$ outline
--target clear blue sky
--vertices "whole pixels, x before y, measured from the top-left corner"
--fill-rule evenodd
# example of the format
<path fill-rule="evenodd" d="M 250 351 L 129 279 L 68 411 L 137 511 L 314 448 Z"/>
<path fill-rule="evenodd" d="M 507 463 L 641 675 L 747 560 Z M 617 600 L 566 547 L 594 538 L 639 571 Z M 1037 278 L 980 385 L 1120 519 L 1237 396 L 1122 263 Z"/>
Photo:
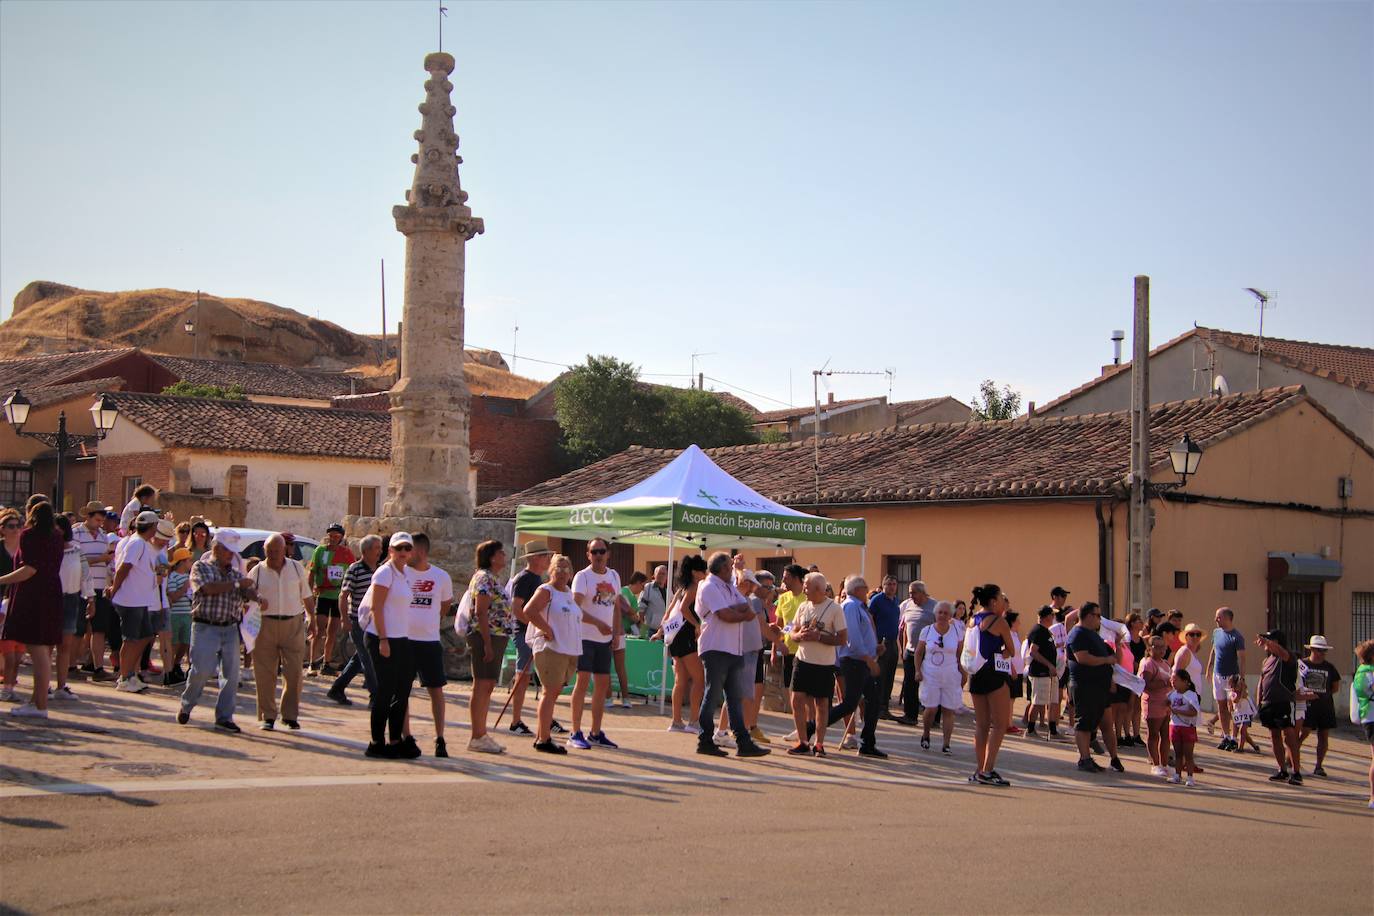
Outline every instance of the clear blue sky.
<path fill-rule="evenodd" d="M 1197 323 L 1249 332 L 1257 323 L 1246 285 L 1279 291 L 1265 328 L 1271 335 L 1374 346 L 1374 3 L 467 3 L 450 0 L 444 48 L 453 51 L 464 185 L 488 232 L 468 246 L 468 343 L 509 351 L 517 317 L 520 354 L 568 364 L 600 352 L 636 361 L 647 372 L 688 374 L 694 350 L 708 375 L 785 402 L 810 402 L 810 369 L 896 369 L 896 398 L 953 394 L 967 401 L 985 376 L 1009 383 L 1041 402 L 1091 377 L 1110 356 L 1109 331 L 1129 327 L 1133 274 L 1152 275 L 1155 344 Z M 24 284 L 39 277 L 104 290 L 165 286 L 266 299 L 364 331 L 378 330 L 378 259 L 387 259 L 390 314 L 400 305 L 404 246 L 389 213 L 410 183 L 425 53 L 436 47 L 436 3 L 78 3 L 5 1 L 0 18 L 0 316 Z M 837 398 L 887 393 L 884 378 L 835 378 Z M 521 361 L 518 371 L 547 379 L 558 369 Z"/>

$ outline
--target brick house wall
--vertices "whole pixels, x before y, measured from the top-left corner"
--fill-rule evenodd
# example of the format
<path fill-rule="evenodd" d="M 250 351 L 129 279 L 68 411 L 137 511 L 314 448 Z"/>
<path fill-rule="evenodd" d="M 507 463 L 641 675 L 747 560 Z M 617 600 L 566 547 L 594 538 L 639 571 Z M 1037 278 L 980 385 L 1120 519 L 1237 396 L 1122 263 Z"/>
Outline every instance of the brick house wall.
<path fill-rule="evenodd" d="M 171 456 L 167 450 L 113 455 L 102 454 L 98 462 L 97 499 L 120 510 L 129 499 L 124 492 L 124 480 L 128 477 L 141 477 L 143 483 L 151 485 L 160 489 L 169 487 L 171 483 Z"/>
<path fill-rule="evenodd" d="M 477 504 L 531 487 L 557 476 L 562 472 L 558 455 L 559 428 L 556 421 L 524 415 L 523 402 L 513 399 L 474 397 L 471 403 L 470 428 L 470 447 L 475 456 L 480 451 L 482 460 L 478 467 Z"/>

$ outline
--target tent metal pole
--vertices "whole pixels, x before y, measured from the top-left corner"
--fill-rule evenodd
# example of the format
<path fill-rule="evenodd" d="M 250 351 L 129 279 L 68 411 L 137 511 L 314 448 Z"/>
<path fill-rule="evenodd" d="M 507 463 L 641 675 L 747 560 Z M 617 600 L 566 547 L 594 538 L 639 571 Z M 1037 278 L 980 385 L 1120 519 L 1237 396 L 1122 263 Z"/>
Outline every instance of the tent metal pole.
<path fill-rule="evenodd" d="M 866 563 L 866 543 L 861 546 L 860 576 L 867 580 Z"/>
<path fill-rule="evenodd" d="M 664 712 L 666 691 L 666 678 L 669 662 L 669 649 L 666 638 L 663 643 L 659 698 L 659 712 L 661 716 Z M 673 569 L 675 539 L 672 519 L 670 519 L 668 554 L 667 564 L 670 579 L 669 584 L 669 603 L 671 603 L 671 590 L 674 582 Z"/>

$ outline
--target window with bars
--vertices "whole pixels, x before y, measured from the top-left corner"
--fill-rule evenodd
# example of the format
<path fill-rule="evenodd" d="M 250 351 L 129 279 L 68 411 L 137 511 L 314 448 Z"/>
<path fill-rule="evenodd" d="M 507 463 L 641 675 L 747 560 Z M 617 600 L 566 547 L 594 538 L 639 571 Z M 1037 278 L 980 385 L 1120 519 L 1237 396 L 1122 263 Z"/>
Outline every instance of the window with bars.
<path fill-rule="evenodd" d="M 1322 595 L 1319 589 L 1308 589 L 1298 590 L 1285 588 L 1273 591 L 1271 598 L 1271 614 L 1272 626 L 1284 632 L 1291 646 L 1300 646 L 1313 635 L 1322 632 Z"/>
<path fill-rule="evenodd" d="M 1174 589 L 1189 589 L 1189 571 L 1174 571 Z"/>
<path fill-rule="evenodd" d="M 794 562 L 793 556 L 787 556 L 785 557 L 773 557 L 765 558 L 760 561 L 760 568 L 768 571 L 773 574 L 775 582 L 781 587 L 783 571 L 786 567 Z"/>
<path fill-rule="evenodd" d="M 1374 639 L 1374 592 L 1353 592 L 1352 597 L 1352 636 L 1354 645 L 1358 645 L 1365 640 Z"/>
<path fill-rule="evenodd" d="M 22 508 L 24 504 L 32 492 L 33 482 L 33 470 L 22 468 L 0 468 L 0 507 Z"/>
<path fill-rule="evenodd" d="M 1238 574 L 1234 573 L 1223 573 L 1223 582 L 1222 586 L 1223 590 L 1232 591 L 1238 590 Z"/>
<path fill-rule="evenodd" d="M 902 599 L 906 598 L 909 584 L 922 578 L 921 569 L 921 556 L 885 556 L 884 561 L 884 573 L 897 579 L 898 585 L 898 596 Z"/>
<path fill-rule="evenodd" d="M 306 484 L 299 482 L 277 482 L 277 508 L 306 508 Z"/>

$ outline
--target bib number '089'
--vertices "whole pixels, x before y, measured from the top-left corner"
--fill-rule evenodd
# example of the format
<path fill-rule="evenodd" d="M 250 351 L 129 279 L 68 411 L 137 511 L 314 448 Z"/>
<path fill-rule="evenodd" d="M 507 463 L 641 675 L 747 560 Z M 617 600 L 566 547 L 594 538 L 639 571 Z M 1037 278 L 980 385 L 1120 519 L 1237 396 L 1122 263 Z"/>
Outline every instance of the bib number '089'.
<path fill-rule="evenodd" d="M 999 655 L 994 660 L 995 670 L 1000 673 L 1009 674 L 1012 672 L 1012 660 Z"/>

